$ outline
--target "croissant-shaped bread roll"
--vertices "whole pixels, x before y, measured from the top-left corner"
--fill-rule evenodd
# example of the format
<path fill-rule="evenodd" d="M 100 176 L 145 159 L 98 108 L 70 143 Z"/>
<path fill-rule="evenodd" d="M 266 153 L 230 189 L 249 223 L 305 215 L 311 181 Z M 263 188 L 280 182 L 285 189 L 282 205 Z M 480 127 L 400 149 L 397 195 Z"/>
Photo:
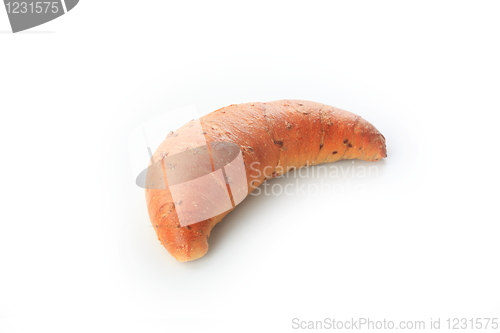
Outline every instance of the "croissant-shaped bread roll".
<path fill-rule="evenodd" d="M 298 100 L 282 100 L 266 103 L 248 103 L 227 106 L 188 123 L 176 131 L 169 134 L 153 155 L 147 172 L 146 197 L 150 218 L 160 241 L 178 261 L 190 261 L 201 257 L 208 252 L 208 241 L 212 228 L 252 191 L 266 180 L 278 176 L 295 168 L 347 159 L 360 159 L 368 161 L 376 161 L 386 156 L 385 138 L 374 126 L 359 116 L 337 108 L 314 102 Z"/>

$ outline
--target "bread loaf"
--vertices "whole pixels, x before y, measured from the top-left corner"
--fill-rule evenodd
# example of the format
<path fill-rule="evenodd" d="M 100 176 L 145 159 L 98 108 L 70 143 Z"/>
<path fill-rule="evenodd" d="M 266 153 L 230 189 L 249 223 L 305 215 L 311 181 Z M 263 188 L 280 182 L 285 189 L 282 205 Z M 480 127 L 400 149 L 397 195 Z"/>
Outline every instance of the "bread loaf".
<path fill-rule="evenodd" d="M 247 103 L 228 106 L 215 111 L 185 125 L 176 131 L 169 134 L 154 153 L 148 173 L 148 185 L 145 192 L 150 219 L 160 241 L 177 261 L 190 261 L 201 257 L 208 252 L 208 241 L 212 228 L 224 218 L 243 198 L 266 180 L 278 176 L 295 168 L 347 159 L 360 159 L 368 161 L 376 161 L 386 156 L 385 138 L 374 126 L 359 116 L 337 108 L 314 102 L 298 100 L 282 100 L 266 103 Z M 215 149 L 223 151 L 224 158 L 215 157 Z M 169 176 L 168 172 L 175 172 L 175 176 Z M 223 168 L 221 163 L 231 166 Z M 217 169 L 225 170 L 217 174 Z M 221 146 L 225 142 L 229 146 Z M 230 176 L 232 171 L 236 176 Z"/>

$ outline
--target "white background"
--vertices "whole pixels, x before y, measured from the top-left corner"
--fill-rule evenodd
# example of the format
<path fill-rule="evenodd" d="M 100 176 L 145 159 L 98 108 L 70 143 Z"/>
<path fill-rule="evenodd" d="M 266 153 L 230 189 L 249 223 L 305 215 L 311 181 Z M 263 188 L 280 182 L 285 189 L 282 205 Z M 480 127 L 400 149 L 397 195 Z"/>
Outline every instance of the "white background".
<path fill-rule="evenodd" d="M 0 9 L 0 150 L 1 154 L 0 267 L 0 332 L 290 332 L 293 318 L 308 320 L 367 318 L 374 320 L 424 320 L 429 331 L 429 319 L 441 318 L 441 329 L 446 328 L 446 318 L 500 317 L 500 267 L 498 168 L 500 65 L 500 6 L 497 1 L 360 1 L 264 2 L 98 1 L 82 0 L 71 12 L 60 18 L 20 34 L 11 34 L 6 12 Z M 277 100 L 284 98 L 313 100 L 352 111 L 372 122 L 387 138 L 388 159 L 377 163 L 377 176 L 361 178 L 350 175 L 322 179 L 336 190 L 311 193 L 249 197 L 214 230 L 208 255 L 191 263 L 177 263 L 157 241 L 148 219 L 143 190 L 135 185 L 130 143 L 133 130 L 148 120 L 164 117 L 164 135 L 193 118 L 188 112 L 175 112 L 178 107 L 196 105 L 200 115 L 233 103 Z M 341 168 L 373 166 L 365 162 L 340 162 Z M 300 184 L 320 183 L 319 177 L 299 178 Z M 298 179 L 280 179 L 270 183 L 285 184 Z"/>

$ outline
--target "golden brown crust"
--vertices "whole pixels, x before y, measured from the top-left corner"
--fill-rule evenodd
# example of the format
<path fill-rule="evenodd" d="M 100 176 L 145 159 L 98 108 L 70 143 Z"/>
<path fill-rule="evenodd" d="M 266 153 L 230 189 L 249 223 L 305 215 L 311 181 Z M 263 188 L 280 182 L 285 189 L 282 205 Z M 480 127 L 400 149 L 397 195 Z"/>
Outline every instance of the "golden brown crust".
<path fill-rule="evenodd" d="M 204 145 L 208 142 L 231 142 L 237 144 L 241 149 L 246 170 L 249 193 L 267 179 L 275 177 L 294 168 L 346 159 L 360 159 L 374 162 L 386 156 L 385 139 L 375 127 L 361 117 L 343 110 L 315 102 L 295 100 L 281 100 L 267 103 L 248 103 L 229 106 L 215 111 L 193 122 L 187 124 L 169 135 L 159 147 L 153 156 L 153 162 L 163 163 L 164 158 L 186 150 Z M 164 189 L 146 189 L 146 197 L 150 218 L 160 241 L 178 261 L 189 261 L 202 257 L 208 250 L 208 238 L 213 227 L 228 214 L 230 210 L 211 218 L 184 227 L 180 225 L 168 183 Z M 162 165 L 163 170 L 169 166 Z"/>

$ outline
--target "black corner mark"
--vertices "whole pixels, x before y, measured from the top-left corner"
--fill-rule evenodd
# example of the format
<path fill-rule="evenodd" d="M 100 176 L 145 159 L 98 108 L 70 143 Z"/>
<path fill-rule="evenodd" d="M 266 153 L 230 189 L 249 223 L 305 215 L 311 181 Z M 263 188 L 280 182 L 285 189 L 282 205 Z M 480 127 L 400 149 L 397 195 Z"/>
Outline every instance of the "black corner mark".
<path fill-rule="evenodd" d="M 72 9 L 78 4 L 79 0 L 64 0 L 48 1 L 26 0 L 4 0 L 4 3 L 11 26 L 12 30 L 14 33 L 35 27 L 55 19 L 63 15 Z"/>
<path fill-rule="evenodd" d="M 68 13 L 71 9 L 72 9 L 78 4 L 79 0 L 64 0 L 66 5 L 66 9 Z"/>

